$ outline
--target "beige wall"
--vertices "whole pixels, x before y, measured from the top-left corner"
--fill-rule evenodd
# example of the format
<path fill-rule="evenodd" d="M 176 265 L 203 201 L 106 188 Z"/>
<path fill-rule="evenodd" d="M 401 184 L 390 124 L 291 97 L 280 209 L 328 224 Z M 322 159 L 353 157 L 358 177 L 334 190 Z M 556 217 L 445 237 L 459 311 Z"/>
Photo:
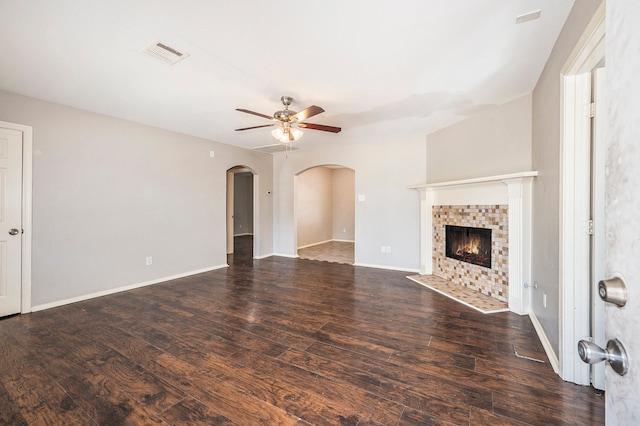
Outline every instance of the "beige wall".
<path fill-rule="evenodd" d="M 50 305 L 62 301 L 195 271 L 226 265 L 226 170 L 237 165 L 245 165 L 256 171 L 265 190 L 272 188 L 272 156 L 222 144 L 0 91 L 0 120 L 33 126 L 33 214 L 32 305 Z M 259 206 L 260 253 L 272 253 L 273 200 L 261 191 Z M 153 266 L 145 266 L 146 256 L 153 256 Z M 213 149 L 216 158 L 209 158 Z"/>
<path fill-rule="evenodd" d="M 332 170 L 325 167 L 315 167 L 298 174 L 296 182 L 296 194 L 297 242 L 298 248 L 331 240 L 333 227 L 333 202 L 332 179 Z"/>
<path fill-rule="evenodd" d="M 355 182 L 355 254 L 356 264 L 417 272 L 420 266 L 420 197 L 418 192 L 407 186 L 424 183 L 426 177 L 425 150 L 426 143 L 424 137 L 373 143 L 365 141 L 310 151 L 293 151 L 287 154 L 274 154 L 274 250 L 278 255 L 293 256 L 296 250 L 294 220 L 294 176 L 300 172 L 319 165 L 338 165 L 354 170 Z M 381 253 L 382 245 L 391 247 L 391 253 Z M 365 196 L 363 201 L 357 200 L 360 195 Z"/>
<path fill-rule="evenodd" d="M 333 212 L 333 239 L 337 240 L 350 241 L 354 241 L 355 225 L 355 174 L 353 170 L 345 168 L 332 169 Z"/>
<path fill-rule="evenodd" d="M 526 95 L 502 105 L 487 107 L 465 120 L 427 136 L 427 182 L 440 182 L 504 174 L 531 170 L 531 95 Z"/>
<path fill-rule="evenodd" d="M 550 56 L 533 93 L 532 154 L 533 169 L 539 172 L 533 187 L 533 231 L 532 254 L 532 279 L 539 287 L 532 292 L 532 307 L 556 353 L 559 347 L 559 295 L 560 291 L 559 270 L 560 177 L 560 168 L 561 70 L 600 3 L 600 0 L 581 0 L 576 1 Z M 547 294 L 547 308 L 542 307 L 543 294 Z"/>

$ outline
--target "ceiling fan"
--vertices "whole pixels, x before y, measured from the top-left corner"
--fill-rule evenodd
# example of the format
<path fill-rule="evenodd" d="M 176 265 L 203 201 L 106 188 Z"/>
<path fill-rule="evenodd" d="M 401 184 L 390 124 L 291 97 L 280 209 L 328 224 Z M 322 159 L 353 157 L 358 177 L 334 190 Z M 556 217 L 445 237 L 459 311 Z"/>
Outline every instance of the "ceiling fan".
<path fill-rule="evenodd" d="M 328 132 L 337 133 L 341 131 L 340 127 L 308 123 L 302 121 L 324 112 L 323 108 L 313 105 L 299 112 L 288 109 L 294 98 L 287 96 L 282 96 L 281 100 L 284 106 L 284 110 L 277 111 L 271 116 L 252 111 L 245 109 L 235 109 L 238 111 L 254 115 L 265 118 L 275 123 L 235 129 L 237 131 L 242 131 L 252 129 L 267 127 L 277 127 L 271 132 L 273 137 L 283 143 L 291 142 L 300 138 L 303 133 L 300 128 L 324 131 Z"/>

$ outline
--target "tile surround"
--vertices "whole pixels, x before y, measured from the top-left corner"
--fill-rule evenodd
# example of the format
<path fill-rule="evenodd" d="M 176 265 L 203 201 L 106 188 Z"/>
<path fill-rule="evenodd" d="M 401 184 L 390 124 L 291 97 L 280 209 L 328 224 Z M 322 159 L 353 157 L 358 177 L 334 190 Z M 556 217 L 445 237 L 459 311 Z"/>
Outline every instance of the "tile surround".
<path fill-rule="evenodd" d="M 433 237 L 433 274 L 456 284 L 478 291 L 483 294 L 504 302 L 508 302 L 508 255 L 509 251 L 508 240 L 508 205 L 434 205 L 432 209 Z M 488 268 L 449 258 L 445 254 L 445 225 L 465 226 L 492 229 L 492 267 Z"/>

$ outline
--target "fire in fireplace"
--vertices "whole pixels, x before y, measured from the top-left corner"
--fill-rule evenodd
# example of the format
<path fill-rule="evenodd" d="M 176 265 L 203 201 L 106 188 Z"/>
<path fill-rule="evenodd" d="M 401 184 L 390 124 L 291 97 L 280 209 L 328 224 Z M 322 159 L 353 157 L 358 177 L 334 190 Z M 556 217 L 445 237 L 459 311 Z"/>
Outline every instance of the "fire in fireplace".
<path fill-rule="evenodd" d="M 446 256 L 455 259 L 484 267 L 491 268 L 491 240 L 492 230 L 484 228 L 464 227 L 445 225 L 446 229 L 445 240 Z"/>

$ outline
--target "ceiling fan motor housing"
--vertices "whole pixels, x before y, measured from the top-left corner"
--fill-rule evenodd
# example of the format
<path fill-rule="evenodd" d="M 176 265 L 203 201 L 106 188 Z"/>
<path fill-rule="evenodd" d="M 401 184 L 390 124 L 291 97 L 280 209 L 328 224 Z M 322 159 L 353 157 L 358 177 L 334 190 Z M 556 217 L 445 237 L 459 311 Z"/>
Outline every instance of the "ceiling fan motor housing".
<path fill-rule="evenodd" d="M 283 122 L 287 122 L 291 121 L 291 117 L 298 113 L 297 112 L 292 110 L 284 109 L 286 110 L 276 111 L 274 114 L 274 118 L 279 121 Z"/>
<path fill-rule="evenodd" d="M 287 109 L 292 102 L 293 98 L 289 96 L 281 96 L 281 100 L 286 109 L 274 112 L 274 118 L 279 121 L 284 122 L 290 122 L 292 117 L 298 112 Z"/>

